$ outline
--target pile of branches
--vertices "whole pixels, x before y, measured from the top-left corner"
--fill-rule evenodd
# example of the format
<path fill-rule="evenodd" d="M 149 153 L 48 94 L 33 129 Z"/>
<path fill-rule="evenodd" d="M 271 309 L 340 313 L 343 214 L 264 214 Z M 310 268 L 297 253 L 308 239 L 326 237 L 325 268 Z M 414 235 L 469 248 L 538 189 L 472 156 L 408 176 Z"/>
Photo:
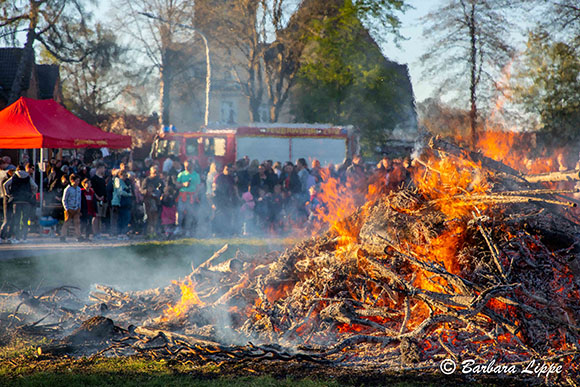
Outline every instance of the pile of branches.
<path fill-rule="evenodd" d="M 282 252 L 250 257 L 240 253 L 224 262 L 220 259 L 227 245 L 198 267 L 186 278 L 167 287 L 136 292 L 122 292 L 100 285 L 91 294 L 92 303 L 74 310 L 70 307 L 50 308 L 54 322 L 70 334 L 52 351 L 68 347 L 75 342 L 100 341 L 100 347 L 84 347 L 85 352 L 123 355 L 136 353 L 220 362 L 229 359 L 261 359 L 294 360 L 406 370 L 439 370 L 440 361 L 450 358 L 458 364 L 469 358 L 480 364 L 498 364 L 523 368 L 532 361 L 562 365 L 562 373 L 528 375 L 546 378 L 547 383 L 574 383 L 580 376 L 580 265 L 578 261 L 578 225 L 562 212 L 575 206 L 567 197 L 572 191 L 546 189 L 502 164 L 434 138 L 416 161 L 415 184 L 391 193 L 379 190 L 353 214 L 333 225 L 327 231 Z M 44 303 L 39 296 L 20 303 L 34 310 Z M 41 321 L 21 325 L 41 329 Z"/>

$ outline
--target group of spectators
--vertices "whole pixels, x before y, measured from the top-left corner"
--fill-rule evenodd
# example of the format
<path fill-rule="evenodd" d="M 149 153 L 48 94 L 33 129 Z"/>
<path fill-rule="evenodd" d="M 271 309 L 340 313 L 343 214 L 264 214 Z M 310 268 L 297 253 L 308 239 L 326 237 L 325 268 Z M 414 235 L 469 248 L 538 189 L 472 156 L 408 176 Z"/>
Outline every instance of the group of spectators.
<path fill-rule="evenodd" d="M 144 235 L 148 238 L 201 237 L 247 235 L 284 235 L 297 228 L 304 229 L 325 207 L 324 182 L 332 179 L 339 184 L 366 186 L 368 177 L 377 170 L 382 171 L 385 187 L 392 189 L 408 180 L 410 165 L 408 160 L 390 160 L 385 156 L 377 165 L 365 164 L 360 156 L 347 159 L 339 166 L 329 165 L 324 167 L 315 159 L 310 166 L 304 158 L 298 159 L 296 163 L 250 160 L 246 157 L 222 167 L 213 162 L 205 170 L 194 160 L 182 161 L 176 157 L 169 157 L 161 163 L 148 158 L 141 161 L 133 160 L 128 156 L 116 160 L 99 156 L 85 163 L 75 158 L 52 159 L 47 162 L 42 185 L 32 164 L 14 166 L 8 156 L 0 160 L 0 191 L 3 207 L 1 237 L 3 243 L 17 243 L 26 240 L 29 226 L 34 223 L 39 186 L 44 186 L 44 211 L 40 220 L 52 220 L 61 227 L 57 233 L 64 242 L 71 236 L 81 241 L 106 237 L 127 239 L 133 235 Z"/>

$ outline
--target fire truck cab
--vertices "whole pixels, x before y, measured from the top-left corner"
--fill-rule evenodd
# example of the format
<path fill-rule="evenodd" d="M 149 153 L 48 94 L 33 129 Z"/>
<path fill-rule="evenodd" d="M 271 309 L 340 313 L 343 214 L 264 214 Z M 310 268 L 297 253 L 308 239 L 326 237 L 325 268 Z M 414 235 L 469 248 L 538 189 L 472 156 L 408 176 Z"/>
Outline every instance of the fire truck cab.
<path fill-rule="evenodd" d="M 161 159 L 173 155 L 178 157 L 182 160 L 189 159 L 197 160 L 201 168 L 206 168 L 213 159 L 220 165 L 232 163 L 236 160 L 247 156 L 251 159 L 281 161 L 294 161 L 301 157 L 311 162 L 314 159 L 318 159 L 323 166 L 329 163 L 340 164 L 347 157 L 351 157 L 359 151 L 358 131 L 351 126 L 338 126 L 314 124 L 269 124 L 221 129 L 209 129 L 203 132 L 160 133 L 154 142 L 152 150 L 152 158 Z"/>

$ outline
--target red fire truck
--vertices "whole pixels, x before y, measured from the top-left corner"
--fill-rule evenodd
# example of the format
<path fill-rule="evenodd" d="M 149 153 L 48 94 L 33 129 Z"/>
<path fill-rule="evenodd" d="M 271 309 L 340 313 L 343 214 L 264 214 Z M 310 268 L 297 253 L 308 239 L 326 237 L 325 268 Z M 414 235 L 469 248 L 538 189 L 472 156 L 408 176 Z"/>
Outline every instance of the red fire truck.
<path fill-rule="evenodd" d="M 339 164 L 347 157 L 351 157 L 359 151 L 358 130 L 350 126 L 337 126 L 317 124 L 259 124 L 261 125 L 221 129 L 209 129 L 203 132 L 196 132 L 160 133 L 154 142 L 151 155 L 156 159 L 165 158 L 171 155 L 178 156 L 181 160 L 190 159 L 197 160 L 204 169 L 212 159 L 222 165 L 232 163 L 236 160 L 247 156 L 251 159 L 281 161 L 294 161 L 301 157 L 309 161 L 317 159 L 324 165 L 330 163 Z"/>

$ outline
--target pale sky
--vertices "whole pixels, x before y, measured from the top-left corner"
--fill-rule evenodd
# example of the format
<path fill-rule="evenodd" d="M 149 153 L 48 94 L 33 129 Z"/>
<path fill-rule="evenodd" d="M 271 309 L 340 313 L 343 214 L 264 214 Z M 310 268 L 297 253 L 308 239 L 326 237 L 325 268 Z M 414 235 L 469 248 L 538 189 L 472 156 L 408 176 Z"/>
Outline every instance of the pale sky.
<path fill-rule="evenodd" d="M 419 61 L 420 56 L 427 51 L 429 41 L 423 38 L 422 33 L 422 27 L 419 19 L 437 7 L 441 2 L 441 0 L 407 0 L 407 3 L 415 8 L 409 10 L 400 18 L 402 22 L 401 34 L 408 39 L 400 42 L 401 49 L 391 42 L 382 45 L 383 54 L 389 59 L 399 63 L 408 65 L 416 101 L 420 102 L 429 97 L 433 90 L 433 86 L 428 82 L 421 80 L 421 76 L 422 67 Z"/>

